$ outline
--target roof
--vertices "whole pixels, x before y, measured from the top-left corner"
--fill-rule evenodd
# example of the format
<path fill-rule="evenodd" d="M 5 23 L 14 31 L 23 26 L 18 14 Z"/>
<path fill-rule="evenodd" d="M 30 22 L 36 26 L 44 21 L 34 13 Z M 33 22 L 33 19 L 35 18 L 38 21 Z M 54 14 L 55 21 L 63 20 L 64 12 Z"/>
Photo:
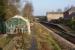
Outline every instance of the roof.
<path fill-rule="evenodd" d="M 23 17 L 19 15 L 17 15 L 11 18 L 17 18 L 21 19 L 25 21 L 26 21 L 28 20 Z"/>
<path fill-rule="evenodd" d="M 47 14 L 63 14 L 63 12 L 47 12 Z"/>
<path fill-rule="evenodd" d="M 23 17 L 19 15 L 15 15 L 15 16 L 10 18 L 7 20 L 5 21 L 7 21 L 13 18 L 17 18 L 21 19 L 25 21 L 29 21 Z"/>

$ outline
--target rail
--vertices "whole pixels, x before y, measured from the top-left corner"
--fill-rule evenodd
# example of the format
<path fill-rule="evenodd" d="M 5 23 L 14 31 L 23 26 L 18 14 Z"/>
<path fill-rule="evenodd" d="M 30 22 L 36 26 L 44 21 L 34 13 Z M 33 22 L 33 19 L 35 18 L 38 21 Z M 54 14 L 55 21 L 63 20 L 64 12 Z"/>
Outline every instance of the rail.
<path fill-rule="evenodd" d="M 50 35 L 54 36 L 53 37 L 61 47 L 62 50 L 75 50 L 75 44 L 72 43 L 62 37 L 51 30 L 44 26 L 45 25 L 39 24 L 43 26 L 42 27 L 50 33 Z"/>

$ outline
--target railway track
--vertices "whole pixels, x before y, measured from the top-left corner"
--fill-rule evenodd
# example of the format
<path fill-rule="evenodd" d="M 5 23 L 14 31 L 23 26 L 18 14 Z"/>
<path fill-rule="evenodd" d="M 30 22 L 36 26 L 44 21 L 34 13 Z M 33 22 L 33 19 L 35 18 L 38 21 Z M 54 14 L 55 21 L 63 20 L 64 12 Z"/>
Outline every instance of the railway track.
<path fill-rule="evenodd" d="M 59 27 L 56 25 L 45 22 L 39 22 L 48 28 L 49 29 L 53 31 L 62 37 L 71 42 L 75 44 L 75 35 L 70 34 L 63 29 Z"/>

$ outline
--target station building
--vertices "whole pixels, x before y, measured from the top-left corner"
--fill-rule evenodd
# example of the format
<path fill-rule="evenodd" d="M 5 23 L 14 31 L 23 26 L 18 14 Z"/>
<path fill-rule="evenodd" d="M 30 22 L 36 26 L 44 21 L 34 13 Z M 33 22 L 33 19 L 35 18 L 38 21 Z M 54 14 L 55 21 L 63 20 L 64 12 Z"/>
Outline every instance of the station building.
<path fill-rule="evenodd" d="M 47 12 L 47 21 L 55 20 L 61 18 L 63 18 L 64 14 L 63 16 L 63 12 Z"/>

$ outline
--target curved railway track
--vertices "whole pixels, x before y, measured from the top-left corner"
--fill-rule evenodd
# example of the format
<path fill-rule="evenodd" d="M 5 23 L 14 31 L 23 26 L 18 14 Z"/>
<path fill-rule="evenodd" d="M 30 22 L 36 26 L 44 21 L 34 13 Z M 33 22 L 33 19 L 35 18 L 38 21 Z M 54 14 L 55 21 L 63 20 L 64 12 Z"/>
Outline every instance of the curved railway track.
<path fill-rule="evenodd" d="M 39 22 L 48 28 L 56 33 L 67 40 L 75 44 L 75 35 L 70 34 L 66 31 L 55 24 L 53 24 L 45 22 Z"/>

